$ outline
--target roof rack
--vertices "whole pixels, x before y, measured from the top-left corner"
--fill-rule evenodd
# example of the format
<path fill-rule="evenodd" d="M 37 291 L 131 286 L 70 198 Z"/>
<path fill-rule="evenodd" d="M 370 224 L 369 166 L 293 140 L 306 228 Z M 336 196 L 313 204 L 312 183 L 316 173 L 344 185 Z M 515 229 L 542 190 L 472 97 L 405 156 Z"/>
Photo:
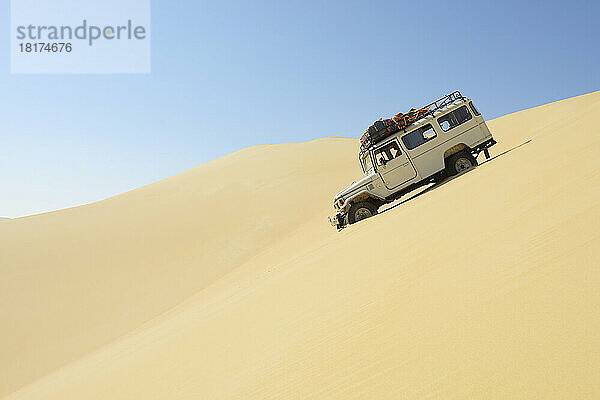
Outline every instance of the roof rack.
<path fill-rule="evenodd" d="M 466 98 L 457 90 L 425 106 L 418 109 L 411 109 L 408 113 L 404 114 L 400 113 L 393 117 L 391 121 L 395 122 L 395 129 L 388 129 L 383 134 L 373 135 L 369 133 L 369 129 L 361 138 L 361 154 L 375 144 L 383 140 L 392 134 L 401 130 L 406 130 L 410 125 L 428 115 L 432 115 L 436 111 L 453 103 L 458 100 L 465 100 Z"/>
<path fill-rule="evenodd" d="M 435 111 L 448 105 L 452 103 L 457 100 L 465 100 L 466 98 L 457 90 L 431 103 L 423 108 L 427 109 L 428 111 L 426 115 L 431 114 Z"/>

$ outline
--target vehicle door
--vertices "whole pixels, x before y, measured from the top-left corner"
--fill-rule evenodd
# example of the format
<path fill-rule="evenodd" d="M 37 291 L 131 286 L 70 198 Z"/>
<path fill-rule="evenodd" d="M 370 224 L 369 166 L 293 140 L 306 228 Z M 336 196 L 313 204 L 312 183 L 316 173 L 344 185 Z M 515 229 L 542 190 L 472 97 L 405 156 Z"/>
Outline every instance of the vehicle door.
<path fill-rule="evenodd" d="M 402 151 L 397 139 L 393 140 L 374 150 L 374 157 L 377 164 L 377 171 L 380 175 L 384 183 L 388 189 L 392 189 L 404 184 L 417 177 L 417 172 L 408 158 L 406 153 Z"/>

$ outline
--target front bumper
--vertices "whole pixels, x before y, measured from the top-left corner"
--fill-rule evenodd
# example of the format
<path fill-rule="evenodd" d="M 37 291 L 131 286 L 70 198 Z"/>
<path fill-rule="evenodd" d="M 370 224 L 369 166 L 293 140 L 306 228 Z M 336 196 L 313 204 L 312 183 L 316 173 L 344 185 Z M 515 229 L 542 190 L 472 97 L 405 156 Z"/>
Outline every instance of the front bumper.
<path fill-rule="evenodd" d="M 331 225 L 337 229 L 340 230 L 345 227 L 346 223 L 346 213 L 342 213 L 340 212 L 333 216 L 329 216 L 328 219 Z"/>

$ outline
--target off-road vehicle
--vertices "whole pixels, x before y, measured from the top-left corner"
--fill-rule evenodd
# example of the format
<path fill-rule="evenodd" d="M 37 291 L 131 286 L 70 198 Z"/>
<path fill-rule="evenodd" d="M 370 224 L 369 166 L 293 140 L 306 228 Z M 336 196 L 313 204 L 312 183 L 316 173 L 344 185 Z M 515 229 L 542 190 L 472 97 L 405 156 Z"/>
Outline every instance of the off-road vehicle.
<path fill-rule="evenodd" d="M 393 119 L 379 120 L 362 136 L 359 160 L 364 174 L 363 178 L 355 182 L 337 194 L 334 199 L 334 208 L 338 211 L 336 215 L 329 218 L 332 225 L 340 229 L 347 225 L 377 214 L 379 208 L 422 186 L 438 182 L 445 178 L 465 171 L 477 165 L 477 158 L 482 151 L 489 158 L 488 148 L 496 144 L 481 114 L 470 99 L 464 97 L 460 92 L 456 91 L 418 110 L 413 109 L 408 114 L 399 114 Z"/>

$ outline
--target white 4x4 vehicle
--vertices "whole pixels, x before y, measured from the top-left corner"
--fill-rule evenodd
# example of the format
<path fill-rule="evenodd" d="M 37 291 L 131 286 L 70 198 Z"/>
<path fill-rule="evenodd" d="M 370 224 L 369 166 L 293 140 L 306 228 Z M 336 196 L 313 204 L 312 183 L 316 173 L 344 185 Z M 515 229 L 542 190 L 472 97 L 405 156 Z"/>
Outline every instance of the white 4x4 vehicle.
<path fill-rule="evenodd" d="M 380 206 L 393 201 L 421 186 L 433 183 L 467 170 L 477 165 L 476 157 L 483 151 L 489 159 L 488 148 L 496 144 L 483 118 L 470 99 L 464 97 L 457 91 L 419 110 L 421 114 L 418 120 L 396 132 L 362 144 L 358 157 L 364 173 L 363 178 L 355 182 L 337 194 L 334 199 L 334 208 L 339 212 L 330 219 L 331 224 L 339 229 L 376 214 Z"/>

